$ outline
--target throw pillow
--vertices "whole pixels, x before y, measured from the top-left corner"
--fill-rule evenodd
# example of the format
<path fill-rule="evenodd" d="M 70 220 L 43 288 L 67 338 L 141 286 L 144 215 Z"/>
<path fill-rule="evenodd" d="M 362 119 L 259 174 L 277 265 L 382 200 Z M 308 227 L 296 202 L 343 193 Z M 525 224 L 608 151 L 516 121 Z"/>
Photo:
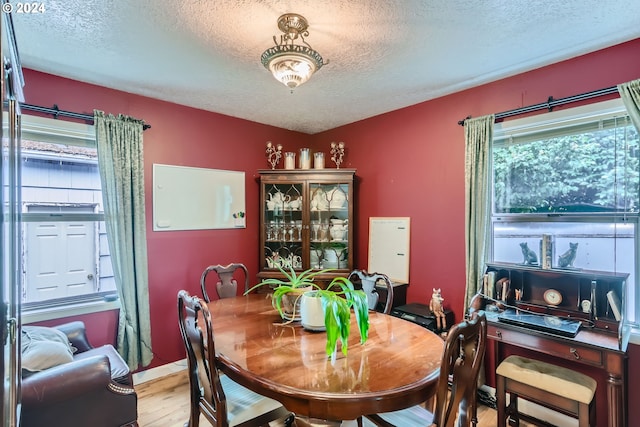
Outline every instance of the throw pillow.
<path fill-rule="evenodd" d="M 56 366 L 73 361 L 73 355 L 71 346 L 66 335 L 61 331 L 54 328 L 35 326 L 22 326 L 21 346 L 22 358 L 22 368 L 29 372 L 34 372 L 41 371 Z"/>

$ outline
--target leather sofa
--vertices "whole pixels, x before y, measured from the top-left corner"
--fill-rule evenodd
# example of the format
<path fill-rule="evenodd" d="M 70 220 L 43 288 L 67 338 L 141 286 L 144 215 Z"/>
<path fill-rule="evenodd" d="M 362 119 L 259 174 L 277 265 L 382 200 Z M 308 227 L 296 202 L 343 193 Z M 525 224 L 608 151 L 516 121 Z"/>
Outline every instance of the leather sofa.
<path fill-rule="evenodd" d="M 106 345 L 96 348 L 92 347 L 87 339 L 84 322 L 77 321 L 54 327 L 65 334 L 74 350 L 71 361 L 23 376 L 21 391 L 21 427 L 61 426 L 94 427 L 137 427 L 137 396 L 133 386 L 131 371 L 112 345 Z"/>

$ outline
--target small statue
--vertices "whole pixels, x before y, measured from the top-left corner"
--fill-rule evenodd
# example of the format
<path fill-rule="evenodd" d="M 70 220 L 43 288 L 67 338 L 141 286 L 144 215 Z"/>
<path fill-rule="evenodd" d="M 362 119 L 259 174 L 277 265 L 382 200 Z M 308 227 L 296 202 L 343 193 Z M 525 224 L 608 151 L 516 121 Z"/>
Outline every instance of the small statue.
<path fill-rule="evenodd" d="M 432 298 L 429 304 L 430 311 L 432 312 L 436 320 L 436 325 L 438 332 L 447 328 L 446 318 L 443 306 L 442 304 L 444 300 L 441 295 L 441 289 L 433 288 Z"/>
<path fill-rule="evenodd" d="M 522 289 L 515 289 L 515 297 L 516 301 L 521 301 L 522 299 L 523 293 Z"/>
<path fill-rule="evenodd" d="M 537 256 L 535 252 L 529 248 L 527 242 L 521 242 L 520 245 L 523 255 L 524 259 L 523 264 L 526 265 L 537 265 L 538 263 Z"/>
<path fill-rule="evenodd" d="M 561 268 L 573 268 L 573 263 L 576 257 L 578 245 L 578 242 L 574 243 L 569 242 L 569 249 L 558 257 L 558 266 Z"/>

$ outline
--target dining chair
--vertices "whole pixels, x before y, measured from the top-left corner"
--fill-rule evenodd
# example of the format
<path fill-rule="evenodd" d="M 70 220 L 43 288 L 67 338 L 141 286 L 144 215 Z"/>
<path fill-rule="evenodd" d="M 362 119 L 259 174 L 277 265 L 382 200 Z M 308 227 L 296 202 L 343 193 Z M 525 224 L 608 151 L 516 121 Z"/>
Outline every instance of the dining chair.
<path fill-rule="evenodd" d="M 348 278 L 354 285 L 354 287 L 363 289 L 367 295 L 369 309 L 382 312 L 385 314 L 390 314 L 392 308 L 394 296 L 392 283 L 387 275 L 379 273 L 369 273 L 365 270 L 355 269 L 349 274 Z M 382 303 L 379 302 L 380 296 L 376 288 L 376 285 L 382 285 L 386 286 L 386 300 Z"/>
<path fill-rule="evenodd" d="M 277 420 L 287 427 L 291 427 L 295 417 L 277 401 L 258 394 L 233 381 L 227 376 L 220 373 L 217 366 L 211 315 L 206 304 L 196 296 L 190 296 L 187 291 L 181 290 L 178 294 L 178 310 L 179 326 L 187 354 L 189 383 L 190 387 L 190 418 L 184 427 L 198 427 L 201 413 L 214 427 L 258 427 Z"/>
<path fill-rule="evenodd" d="M 448 427 L 468 427 L 477 425 L 477 383 L 486 347 L 487 333 L 487 322 L 485 312 L 480 312 L 471 320 L 466 320 L 452 327 L 448 333 L 441 361 L 440 374 L 435 397 L 435 411 L 431 412 L 420 405 L 393 412 L 369 415 L 365 417 L 378 426 L 386 427 L 425 426 Z"/>
<path fill-rule="evenodd" d="M 203 297 L 206 302 L 210 302 L 211 300 L 206 289 L 206 276 L 212 271 L 216 272 L 219 280 L 216 284 L 216 289 L 218 297 L 223 298 L 235 297 L 237 294 L 237 282 L 234 278 L 234 275 L 238 269 L 244 273 L 244 293 L 249 289 L 249 280 L 248 269 L 244 264 L 238 263 L 232 263 L 225 266 L 219 264 L 208 266 L 202 273 L 200 281 Z"/>

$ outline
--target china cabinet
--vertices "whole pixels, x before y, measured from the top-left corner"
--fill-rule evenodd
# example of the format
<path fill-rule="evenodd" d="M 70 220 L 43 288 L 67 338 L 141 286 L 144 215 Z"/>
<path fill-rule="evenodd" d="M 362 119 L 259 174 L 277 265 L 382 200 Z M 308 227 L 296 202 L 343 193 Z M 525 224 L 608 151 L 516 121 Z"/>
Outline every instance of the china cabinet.
<path fill-rule="evenodd" d="M 310 269 L 331 269 L 334 271 L 317 277 L 321 282 L 327 281 L 336 276 L 346 276 L 353 268 L 353 196 L 355 169 L 305 169 L 289 170 L 260 170 L 260 267 L 258 278 L 281 277 L 278 267 L 286 269 L 292 267 L 298 271 Z"/>

